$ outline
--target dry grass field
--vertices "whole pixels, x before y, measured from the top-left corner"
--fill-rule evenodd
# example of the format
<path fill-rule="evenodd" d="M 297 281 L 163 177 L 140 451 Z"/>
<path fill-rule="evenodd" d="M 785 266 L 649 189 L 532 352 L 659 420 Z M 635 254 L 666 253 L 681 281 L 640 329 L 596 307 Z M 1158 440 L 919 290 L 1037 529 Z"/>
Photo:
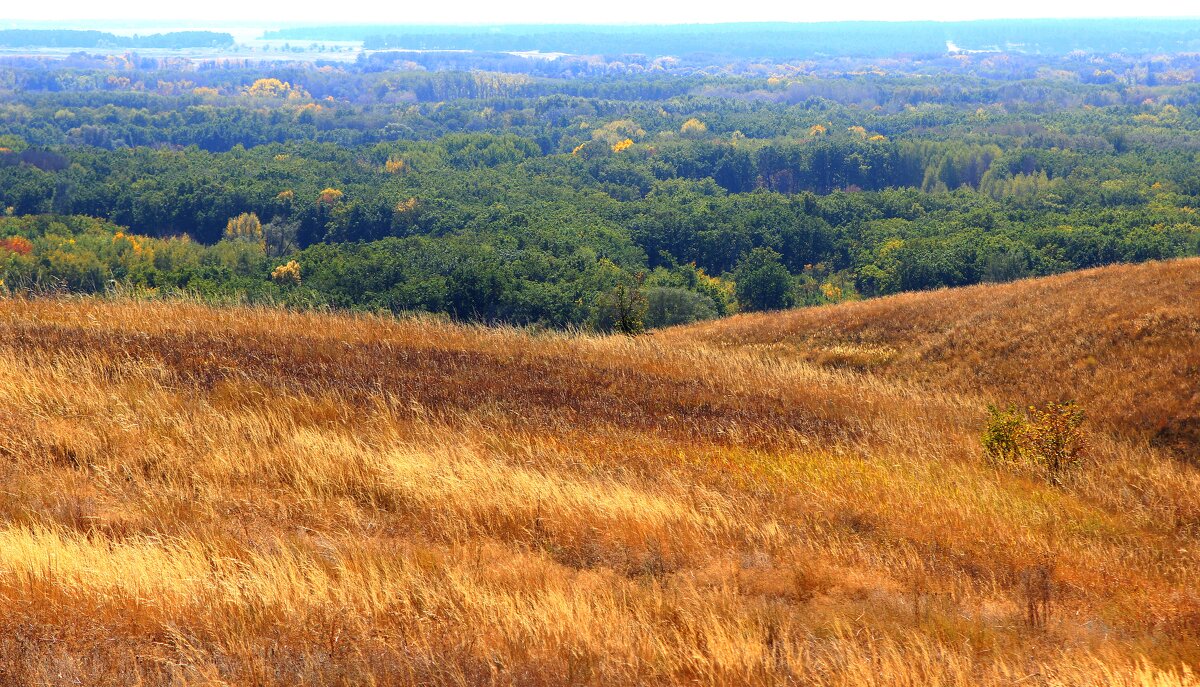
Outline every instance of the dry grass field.
<path fill-rule="evenodd" d="M 1098 270 L 1008 285 L 919 294 L 789 313 L 742 317 L 630 339 L 464 327 L 423 319 L 399 320 L 127 300 L 0 300 L 0 684 L 475 685 L 1198 685 L 1200 676 L 1200 260 Z M 1085 464 L 1059 486 L 988 464 L 979 448 L 988 402 L 1030 403 L 1075 398 L 1089 414 L 1090 451 Z"/>

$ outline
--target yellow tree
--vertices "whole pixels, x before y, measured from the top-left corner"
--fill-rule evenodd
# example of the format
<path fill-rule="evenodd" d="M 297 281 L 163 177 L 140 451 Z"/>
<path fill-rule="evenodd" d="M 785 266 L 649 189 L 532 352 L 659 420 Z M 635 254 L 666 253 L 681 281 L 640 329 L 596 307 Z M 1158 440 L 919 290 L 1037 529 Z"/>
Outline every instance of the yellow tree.
<path fill-rule="evenodd" d="M 226 239 L 243 240 L 262 243 L 263 239 L 263 233 L 262 224 L 258 216 L 254 213 L 243 213 L 228 220 L 224 234 Z"/>
<path fill-rule="evenodd" d="M 299 285 L 301 282 L 301 271 L 300 264 L 295 260 L 291 260 L 285 264 L 277 266 L 271 273 L 271 279 L 277 283 L 287 285 Z"/>
<path fill-rule="evenodd" d="M 612 150 L 615 154 L 623 151 L 631 147 L 634 143 L 632 139 L 627 138 L 612 145 Z"/>
<path fill-rule="evenodd" d="M 259 78 L 244 90 L 247 95 L 258 97 L 283 98 L 296 99 L 309 97 L 308 92 L 299 85 L 294 85 L 276 78 Z"/>
<path fill-rule="evenodd" d="M 287 82 L 282 81 L 276 78 L 259 78 L 246 88 L 246 93 L 251 96 L 268 97 L 282 97 L 291 91 L 291 85 Z"/>
<path fill-rule="evenodd" d="M 702 136 L 707 132 L 708 128 L 703 122 L 696 118 L 690 118 L 682 124 L 680 131 L 685 137 L 698 138 Z"/>

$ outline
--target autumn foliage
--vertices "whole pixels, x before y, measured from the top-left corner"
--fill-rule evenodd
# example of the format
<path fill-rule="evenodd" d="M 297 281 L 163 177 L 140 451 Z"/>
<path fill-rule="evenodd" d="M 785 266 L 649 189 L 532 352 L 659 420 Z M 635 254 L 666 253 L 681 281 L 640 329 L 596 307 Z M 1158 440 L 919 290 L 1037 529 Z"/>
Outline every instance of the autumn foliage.
<path fill-rule="evenodd" d="M 633 141 L 629 138 L 618 141 L 613 144 L 611 148 L 614 153 L 619 153 L 633 146 Z"/>
<path fill-rule="evenodd" d="M 694 118 L 690 118 L 682 124 L 680 131 L 685 137 L 700 137 L 706 134 L 708 130 L 708 126 L 698 119 Z"/>
<path fill-rule="evenodd" d="M 28 239 L 21 236 L 11 236 L 0 240 L 0 250 L 21 255 L 30 255 L 33 251 L 33 243 Z"/>
<path fill-rule="evenodd" d="M 1058 403 L 1051 402 L 1042 407 L 1030 407 L 1024 413 L 1013 407 L 1002 409 L 993 406 L 989 408 L 990 416 L 982 440 L 985 453 L 990 460 L 1000 466 L 1031 469 L 1043 475 L 1052 483 L 1060 483 L 1064 475 L 1079 465 L 1085 456 L 1086 441 L 1082 427 L 1085 417 L 1083 412 L 1074 402 Z"/>
<path fill-rule="evenodd" d="M 271 77 L 258 79 L 245 88 L 245 93 L 250 96 L 266 98 L 280 98 L 297 99 L 311 97 L 302 87 Z"/>
<path fill-rule="evenodd" d="M 326 188 L 318 195 L 318 203 L 323 205 L 330 206 L 338 203 L 344 196 L 343 192 L 334 188 Z"/>
<path fill-rule="evenodd" d="M 263 238 L 262 224 L 258 216 L 253 213 L 243 213 L 229 220 L 224 231 L 225 238 L 260 242 Z"/>
<path fill-rule="evenodd" d="M 277 283 L 297 285 L 301 283 L 301 271 L 300 264 L 295 260 L 291 260 L 286 263 L 278 266 L 272 270 L 271 279 Z"/>

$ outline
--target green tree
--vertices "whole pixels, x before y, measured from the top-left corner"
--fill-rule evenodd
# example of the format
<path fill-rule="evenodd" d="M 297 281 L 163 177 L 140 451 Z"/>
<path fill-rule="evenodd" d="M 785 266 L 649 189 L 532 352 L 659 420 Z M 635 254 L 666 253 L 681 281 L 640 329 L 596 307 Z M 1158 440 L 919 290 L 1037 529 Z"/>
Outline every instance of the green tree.
<path fill-rule="evenodd" d="M 734 271 L 735 291 L 740 309 L 755 311 L 775 310 L 791 307 L 795 302 L 791 275 L 783 265 L 780 254 L 768 248 L 759 247 L 752 250 L 745 256 Z"/>

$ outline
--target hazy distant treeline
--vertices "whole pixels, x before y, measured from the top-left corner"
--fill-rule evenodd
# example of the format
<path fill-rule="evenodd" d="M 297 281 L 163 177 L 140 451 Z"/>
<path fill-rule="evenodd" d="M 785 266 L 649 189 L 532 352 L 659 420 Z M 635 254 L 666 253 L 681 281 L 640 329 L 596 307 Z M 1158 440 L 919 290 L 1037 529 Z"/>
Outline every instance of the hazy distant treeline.
<path fill-rule="evenodd" d="M 887 56 L 946 52 L 948 41 L 961 49 L 979 51 L 1013 51 L 1058 56 L 1072 52 L 1141 54 L 1200 51 L 1200 20 L 1124 19 L 1119 20 L 1003 20 L 960 22 L 865 22 L 698 24 L 643 26 L 524 25 L 454 27 L 440 26 L 330 26 L 284 29 L 266 34 L 268 38 L 295 40 L 362 40 L 366 49 L 423 49 L 562 52 L 571 54 L 714 55 L 781 59 L 830 56 Z"/>
<path fill-rule="evenodd" d="M 231 34 L 207 31 L 186 31 L 147 35 L 121 36 L 106 32 L 90 30 L 47 30 L 13 29 L 0 31 L 0 47 L 94 48 L 113 47 L 140 48 L 166 48 L 170 49 L 187 48 L 226 47 L 235 43 Z"/>

